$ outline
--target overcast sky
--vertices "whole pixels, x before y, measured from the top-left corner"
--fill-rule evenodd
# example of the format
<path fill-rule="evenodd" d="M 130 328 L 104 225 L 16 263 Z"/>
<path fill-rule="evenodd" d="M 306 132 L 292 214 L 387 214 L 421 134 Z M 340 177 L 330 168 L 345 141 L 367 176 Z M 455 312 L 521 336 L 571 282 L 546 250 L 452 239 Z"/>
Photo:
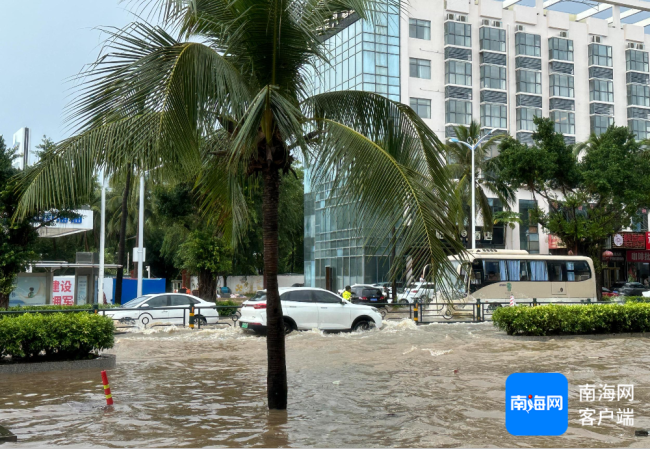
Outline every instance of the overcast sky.
<path fill-rule="evenodd" d="M 21 127 L 29 126 L 32 136 L 32 151 L 44 134 L 56 141 L 66 136 L 63 121 L 63 111 L 69 100 L 71 83 L 66 80 L 79 72 L 85 64 L 93 62 L 98 54 L 103 40 L 102 33 L 95 28 L 101 26 L 123 26 L 132 21 L 134 16 L 127 11 L 128 4 L 113 0 L 0 0 L 0 108 L 0 133 L 10 145 L 13 134 Z"/>
<path fill-rule="evenodd" d="M 0 104 L 0 133 L 10 145 L 13 134 L 20 128 L 26 126 L 32 130 L 32 151 L 44 134 L 56 141 L 68 136 L 63 122 L 64 110 L 70 99 L 71 82 L 66 81 L 96 59 L 104 38 L 97 27 L 106 26 L 122 27 L 135 19 L 127 8 L 132 2 L 113 0 L 0 0 Z M 587 8 L 583 3 L 563 2 L 552 8 L 570 12 L 576 12 Z M 534 0 L 524 0 L 521 4 L 534 4 Z M 644 16 L 640 14 L 633 17 L 638 20 Z"/>

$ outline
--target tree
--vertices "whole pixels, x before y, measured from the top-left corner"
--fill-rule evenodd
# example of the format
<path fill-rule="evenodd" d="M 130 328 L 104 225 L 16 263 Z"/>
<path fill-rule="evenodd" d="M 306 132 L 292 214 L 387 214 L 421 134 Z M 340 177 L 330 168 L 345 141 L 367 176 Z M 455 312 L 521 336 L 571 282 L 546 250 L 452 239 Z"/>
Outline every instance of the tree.
<path fill-rule="evenodd" d="M 480 146 L 475 149 L 474 164 L 476 185 L 475 192 L 477 216 L 482 216 L 485 229 L 491 231 L 494 220 L 492 208 L 488 199 L 488 195 L 496 195 L 505 208 L 509 208 L 511 203 L 515 202 L 515 192 L 509 184 L 503 182 L 499 174 L 500 168 L 495 159 L 490 157 L 490 150 L 501 137 L 497 135 L 488 139 Z M 467 233 L 472 239 L 471 202 L 472 151 L 463 144 L 448 142 L 445 146 L 449 163 L 447 169 L 451 178 L 455 180 L 455 194 L 461 207 L 457 210 L 456 220 L 459 228 L 463 228 L 467 222 Z M 476 142 L 481 136 L 481 128 L 479 123 L 473 121 L 469 127 L 463 126 L 458 126 L 454 128 L 458 140 L 465 142 Z"/>
<path fill-rule="evenodd" d="M 216 294 L 217 280 L 219 276 L 229 273 L 232 266 L 232 251 L 229 245 L 222 237 L 209 232 L 196 230 L 192 232 L 184 243 L 180 246 L 178 255 L 182 261 L 183 267 L 191 272 L 198 273 L 199 283 L 199 297 L 208 301 L 216 301 Z"/>
<path fill-rule="evenodd" d="M 324 0 L 319 2 L 251 0 L 201 0 L 161 0 L 161 27 L 138 21 L 120 30 L 108 30 L 110 38 L 98 60 L 84 73 L 78 97 L 72 105 L 71 119 L 76 135 L 58 144 L 57 158 L 39 165 L 37 172 L 24 180 L 20 214 L 51 203 L 72 204 L 87 193 L 90 175 L 101 167 L 109 176 L 131 161 L 138 173 L 148 170 L 161 179 L 196 177 L 204 217 L 233 237 L 235 244 L 250 223 L 243 189 L 250 184 L 261 185 L 264 270 L 267 283 L 267 304 L 268 406 L 272 409 L 286 409 L 287 389 L 283 319 L 277 280 L 279 264 L 279 201 L 282 176 L 290 172 L 296 156 L 309 162 L 314 182 L 329 181 L 347 197 L 354 197 L 358 221 L 371 224 L 372 232 L 387 233 L 396 225 L 399 248 L 419 248 L 418 263 L 447 263 L 448 247 L 438 240 L 437 231 L 448 241 L 456 241 L 449 218 L 454 200 L 443 166 L 442 144 L 411 108 L 376 94 L 359 91 L 340 91 L 309 96 L 316 61 L 330 62 L 322 37 L 352 10 L 361 19 L 375 21 L 380 10 L 400 11 L 397 0 Z M 65 186 L 56 186 L 52 179 L 69 179 Z M 60 190 L 53 197 L 48 190 L 53 185 Z"/>
<path fill-rule="evenodd" d="M 33 250 L 33 246 L 37 238 L 37 232 L 28 219 L 14 221 L 13 216 L 18 205 L 19 198 L 16 193 L 14 177 L 19 171 L 12 166 L 12 161 L 16 158 L 15 149 L 6 147 L 4 138 L 0 135 L 0 309 L 7 309 L 9 304 L 9 295 L 13 291 L 17 274 L 25 270 L 28 264 L 36 259 L 36 254 Z"/>
<path fill-rule="evenodd" d="M 494 224 L 504 224 L 504 241 L 506 241 L 507 227 L 511 227 L 509 228 L 514 231 L 516 223 L 522 226 L 523 222 L 520 217 L 519 213 L 507 210 L 495 212 L 493 215 L 494 220 Z"/>
<path fill-rule="evenodd" d="M 603 244 L 606 238 L 631 225 L 641 207 L 647 207 L 650 203 L 650 159 L 628 128 L 612 126 L 604 133 L 599 136 L 592 135 L 588 142 L 574 147 L 565 144 L 563 136 L 554 130 L 554 124 L 550 119 L 534 118 L 538 130 L 533 135 L 534 144 L 531 148 L 509 137 L 501 143 L 501 153 L 499 157 L 504 181 L 529 189 L 537 197 L 543 198 L 548 206 L 548 212 L 539 206 L 531 214 L 531 222 L 538 223 L 563 240 L 572 251 L 592 258 L 596 272 L 597 295 L 600 300 Z"/>

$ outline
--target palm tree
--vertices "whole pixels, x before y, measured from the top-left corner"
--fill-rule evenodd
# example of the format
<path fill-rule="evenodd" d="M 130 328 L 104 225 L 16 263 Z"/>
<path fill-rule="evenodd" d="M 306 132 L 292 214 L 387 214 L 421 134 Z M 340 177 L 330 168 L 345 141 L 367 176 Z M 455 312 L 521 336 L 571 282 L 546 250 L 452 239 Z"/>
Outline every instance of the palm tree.
<path fill-rule="evenodd" d="M 160 0 L 160 26 L 138 21 L 120 30 L 108 30 L 110 38 L 98 60 L 84 73 L 77 99 L 71 105 L 69 116 L 75 135 L 57 145 L 56 156 L 25 174 L 20 213 L 84 201 L 92 174 L 100 167 L 110 176 L 132 162 L 135 175 L 155 168 L 151 180 L 193 176 L 206 218 L 230 229 L 235 240 L 246 227 L 248 215 L 243 190 L 248 183 L 261 183 L 263 202 L 264 271 L 267 289 L 268 408 L 286 409 L 287 388 L 283 315 L 278 291 L 278 203 L 280 182 L 296 157 L 308 162 L 315 181 L 332 179 L 342 198 L 355 198 L 359 222 L 374 224 L 366 231 L 386 236 L 396 227 L 395 241 L 400 243 L 400 257 L 406 251 L 415 252 L 420 263 L 447 263 L 449 248 L 439 242 L 436 231 L 448 241 L 456 242 L 450 217 L 454 199 L 444 167 L 443 145 L 411 108 L 376 94 L 358 91 L 342 91 L 310 96 L 310 77 L 316 62 L 330 59 L 321 39 L 335 19 L 352 10 L 362 19 L 372 21 L 380 5 L 377 0 Z M 390 8 L 399 8 L 398 0 L 388 0 Z"/>
<path fill-rule="evenodd" d="M 475 192 L 477 215 L 482 216 L 485 229 L 491 231 L 494 220 L 491 206 L 489 202 L 488 196 L 495 195 L 506 209 L 516 200 L 515 191 L 508 184 L 500 181 L 498 159 L 489 157 L 489 152 L 501 136 L 495 135 L 485 141 L 482 145 L 475 149 L 475 177 L 476 181 Z M 472 153 L 470 149 L 459 143 L 447 142 L 446 149 L 448 162 L 447 169 L 450 177 L 455 180 L 455 193 L 460 207 L 456 211 L 455 218 L 458 228 L 462 229 L 467 222 L 467 231 L 470 239 L 474 238 L 471 234 L 472 225 L 471 218 L 471 193 Z M 481 136 L 481 128 L 479 123 L 472 121 L 469 126 L 458 126 L 454 128 L 458 140 L 465 142 L 476 142 Z"/>
<path fill-rule="evenodd" d="M 523 223 L 519 213 L 514 211 L 506 210 L 494 212 L 493 217 L 494 219 L 493 224 L 504 224 L 504 242 L 506 242 L 507 230 L 508 226 L 512 230 L 514 230 L 516 224 L 522 225 Z"/>

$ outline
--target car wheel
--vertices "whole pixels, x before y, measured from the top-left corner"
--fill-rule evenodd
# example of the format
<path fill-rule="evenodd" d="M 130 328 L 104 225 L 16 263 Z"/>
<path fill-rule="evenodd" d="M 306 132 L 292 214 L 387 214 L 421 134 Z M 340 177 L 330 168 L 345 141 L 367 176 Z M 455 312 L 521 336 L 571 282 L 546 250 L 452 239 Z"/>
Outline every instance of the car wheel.
<path fill-rule="evenodd" d="M 387 307 L 381 307 L 380 309 L 379 307 L 379 312 L 382 318 L 382 320 L 386 318 L 388 312 L 386 308 Z"/>
<path fill-rule="evenodd" d="M 195 321 L 197 326 L 205 326 L 208 324 L 206 318 L 202 316 L 198 316 L 200 317 L 195 317 Z"/>
<path fill-rule="evenodd" d="M 366 320 L 365 319 L 359 321 L 354 325 L 352 329 L 354 332 L 363 331 L 367 331 L 372 329 L 376 327 L 374 321 Z"/>
<path fill-rule="evenodd" d="M 408 300 L 404 299 L 402 299 L 398 302 L 403 305 L 407 305 L 409 304 Z"/>
<path fill-rule="evenodd" d="M 290 320 L 285 318 L 283 321 L 284 321 L 284 331 L 285 335 L 287 335 L 293 332 L 295 329 L 293 322 Z"/>
<path fill-rule="evenodd" d="M 152 322 L 153 320 L 151 315 L 147 314 L 141 314 L 138 320 L 140 326 L 146 329 Z"/>

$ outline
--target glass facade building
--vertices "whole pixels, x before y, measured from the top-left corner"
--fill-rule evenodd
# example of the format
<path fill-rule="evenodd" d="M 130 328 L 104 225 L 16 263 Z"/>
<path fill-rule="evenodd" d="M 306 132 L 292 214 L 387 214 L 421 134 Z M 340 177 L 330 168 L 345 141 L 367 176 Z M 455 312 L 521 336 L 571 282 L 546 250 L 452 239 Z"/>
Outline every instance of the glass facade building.
<path fill-rule="evenodd" d="M 305 246 L 304 250 L 305 286 L 324 287 L 326 267 L 331 267 L 335 290 L 356 283 L 373 283 L 387 280 L 391 260 L 386 254 L 386 242 L 374 242 L 364 236 L 363 225 L 354 218 L 354 202 L 338 196 L 337 192 L 332 189 L 332 182 L 313 183 L 306 167 L 304 204 L 305 218 Z M 347 23 L 324 41 L 325 49 L 330 53 L 330 64 L 320 62 L 316 64 L 313 82 L 314 94 L 344 90 L 360 90 L 378 93 L 396 101 L 400 101 L 400 25 L 398 9 L 387 4 L 379 4 L 374 24 L 363 19 Z M 408 31 L 425 40 L 430 39 L 430 21 L 411 21 Z M 414 65 L 419 74 L 426 78 L 426 61 L 417 61 Z M 430 101 L 415 105 L 425 113 Z"/>

